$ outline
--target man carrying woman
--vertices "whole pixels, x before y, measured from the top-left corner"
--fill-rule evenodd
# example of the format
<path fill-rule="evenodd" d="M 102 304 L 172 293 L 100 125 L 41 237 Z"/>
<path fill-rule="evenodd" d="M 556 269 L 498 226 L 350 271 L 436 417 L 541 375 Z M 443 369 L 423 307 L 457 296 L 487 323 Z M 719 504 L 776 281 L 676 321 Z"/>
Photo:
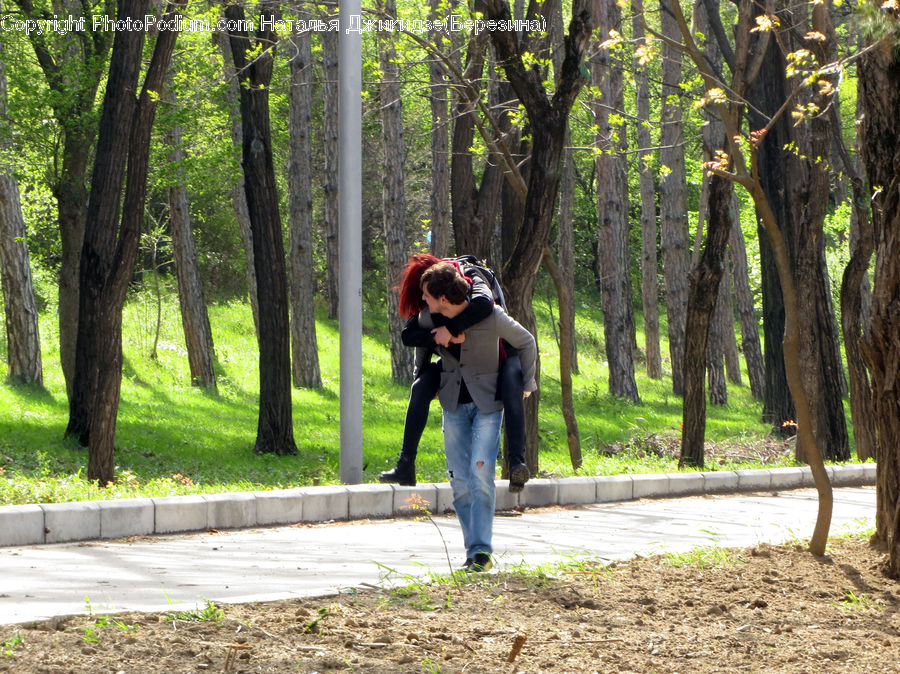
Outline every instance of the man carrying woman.
<path fill-rule="evenodd" d="M 431 362 L 431 357 L 437 346 L 447 347 L 451 340 L 492 313 L 495 300 L 491 289 L 482 277 L 465 265 L 457 268 L 469 283 L 468 304 L 460 314 L 450 319 L 441 315 L 432 317 L 435 325 L 431 340 L 416 348 L 415 371 L 406 417 L 400 455 L 394 468 L 381 473 L 378 479 L 382 482 L 416 486 L 415 460 L 419 443 L 426 424 L 430 404 L 437 394 L 440 385 L 441 361 Z M 500 366 L 498 387 L 505 411 L 510 491 L 520 491 L 530 476 L 525 460 L 525 417 L 522 392 L 524 384 L 520 359 L 515 349 L 507 343 L 503 345 L 505 357 Z M 399 292 L 399 313 L 410 321 L 416 320 L 418 312 L 425 307 L 420 281 L 424 271 L 443 260 L 429 254 L 421 254 L 410 257 L 401 275 L 397 288 Z"/>
<path fill-rule="evenodd" d="M 445 452 L 456 512 L 463 532 L 466 554 L 464 569 L 483 572 L 491 566 L 492 530 L 495 502 L 495 467 L 499 449 L 503 402 L 498 394 L 497 387 L 501 359 L 500 344 L 501 339 L 517 350 L 523 374 L 523 398 L 535 390 L 536 348 L 534 337 L 498 305 L 493 304 L 489 315 L 457 335 L 448 337 L 446 344 L 436 343 L 443 334 L 436 326 L 435 318 L 451 321 L 461 315 L 470 304 L 469 296 L 470 284 L 454 264 L 442 261 L 429 266 L 421 275 L 420 287 L 426 307 L 408 321 L 402 336 L 405 345 L 434 349 L 439 353 L 441 365 L 438 394 L 442 409 Z"/>

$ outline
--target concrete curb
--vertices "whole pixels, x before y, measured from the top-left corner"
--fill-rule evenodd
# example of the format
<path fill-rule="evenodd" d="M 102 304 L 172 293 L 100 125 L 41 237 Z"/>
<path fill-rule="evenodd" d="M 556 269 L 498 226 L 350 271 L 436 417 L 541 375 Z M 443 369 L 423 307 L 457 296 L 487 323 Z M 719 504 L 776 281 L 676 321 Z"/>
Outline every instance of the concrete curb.
<path fill-rule="evenodd" d="M 30 505 L 0 506 L 0 548 L 83 540 L 113 539 L 139 535 L 180 533 L 210 529 L 240 528 L 366 518 L 411 516 L 425 508 L 434 514 L 452 510 L 452 495 L 448 482 L 407 487 L 378 484 L 313 487 L 267 491 Z M 497 509 L 602 503 L 647 498 L 663 498 L 746 491 L 775 491 L 813 487 L 810 467 L 711 472 L 621 475 L 530 480 L 520 493 L 509 492 L 507 481 L 497 481 Z M 875 485 L 876 465 L 868 463 L 826 466 L 834 487 Z"/>

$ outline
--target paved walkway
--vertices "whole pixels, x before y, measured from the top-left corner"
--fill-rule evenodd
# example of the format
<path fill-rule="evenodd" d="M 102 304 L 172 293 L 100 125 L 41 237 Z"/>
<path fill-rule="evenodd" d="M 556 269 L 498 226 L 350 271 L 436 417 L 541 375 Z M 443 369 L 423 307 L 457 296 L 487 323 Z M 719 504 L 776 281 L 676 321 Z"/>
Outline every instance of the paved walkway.
<path fill-rule="evenodd" d="M 387 581 L 401 583 L 406 575 L 422 576 L 430 572 L 446 573 L 448 568 L 440 530 L 455 566 L 462 562 L 461 537 L 455 517 L 442 517 L 430 521 L 394 520 L 294 526 L 174 536 L 143 537 L 122 542 L 91 542 L 0 549 L 0 623 L 14 623 L 86 611 L 88 599 L 94 613 L 128 610 L 156 611 L 193 609 L 208 600 L 231 603 L 331 594 L 341 589 Z M 698 545 L 747 546 L 762 542 L 777 542 L 810 536 L 818 509 L 815 490 L 806 489 L 776 493 L 634 501 L 567 508 L 549 508 L 496 517 L 494 539 L 499 568 L 519 563 L 536 564 L 583 554 L 610 560 L 663 551 L 687 551 Z M 836 489 L 831 534 L 873 526 L 875 514 L 875 489 L 870 487 Z"/>

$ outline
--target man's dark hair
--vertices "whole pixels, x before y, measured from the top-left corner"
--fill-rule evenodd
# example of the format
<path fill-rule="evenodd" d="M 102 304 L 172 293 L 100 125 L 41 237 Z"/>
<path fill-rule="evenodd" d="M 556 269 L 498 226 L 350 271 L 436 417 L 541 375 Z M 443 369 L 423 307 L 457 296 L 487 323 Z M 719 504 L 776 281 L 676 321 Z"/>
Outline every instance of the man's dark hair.
<path fill-rule="evenodd" d="M 452 304 L 461 304 L 467 299 L 469 285 L 465 278 L 460 274 L 456 266 L 450 263 L 442 261 L 429 267 L 422 275 L 420 284 L 422 288 L 427 290 L 432 297 L 439 298 L 443 296 Z"/>

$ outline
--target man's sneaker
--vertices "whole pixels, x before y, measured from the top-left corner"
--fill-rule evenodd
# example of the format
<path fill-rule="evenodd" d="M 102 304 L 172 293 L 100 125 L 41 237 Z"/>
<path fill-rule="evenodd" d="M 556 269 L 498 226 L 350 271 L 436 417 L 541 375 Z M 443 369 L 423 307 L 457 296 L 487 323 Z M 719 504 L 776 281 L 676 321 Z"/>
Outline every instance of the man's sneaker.
<path fill-rule="evenodd" d="M 401 455 L 395 467 L 388 471 L 382 472 L 379 476 L 379 481 L 383 483 L 396 483 L 403 486 L 416 486 L 415 463 L 402 455 Z"/>
<path fill-rule="evenodd" d="M 463 571 L 468 572 L 488 572 L 492 567 L 492 562 L 490 554 L 481 552 L 483 553 L 476 553 L 473 558 L 467 558 L 462 568 Z"/>
<path fill-rule="evenodd" d="M 518 463 L 511 466 L 509 473 L 509 491 L 514 493 L 519 492 L 523 489 L 530 476 L 529 469 L 525 463 Z"/>

